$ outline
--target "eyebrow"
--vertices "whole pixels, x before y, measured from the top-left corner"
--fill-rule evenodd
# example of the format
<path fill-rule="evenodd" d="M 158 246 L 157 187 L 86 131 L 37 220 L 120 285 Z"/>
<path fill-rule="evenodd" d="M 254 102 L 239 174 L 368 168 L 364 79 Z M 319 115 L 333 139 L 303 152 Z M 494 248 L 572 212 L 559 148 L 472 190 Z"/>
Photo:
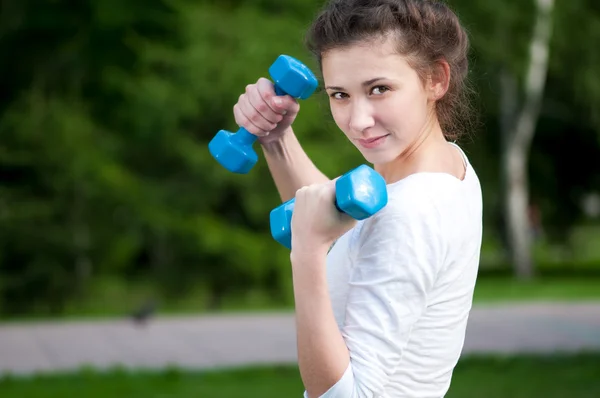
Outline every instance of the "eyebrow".
<path fill-rule="evenodd" d="M 387 78 L 383 77 L 377 77 L 372 79 L 371 79 L 362 83 L 362 86 L 368 86 L 380 80 L 384 80 Z M 326 89 L 343 91 L 344 90 L 343 87 L 337 86 L 327 86 Z"/>

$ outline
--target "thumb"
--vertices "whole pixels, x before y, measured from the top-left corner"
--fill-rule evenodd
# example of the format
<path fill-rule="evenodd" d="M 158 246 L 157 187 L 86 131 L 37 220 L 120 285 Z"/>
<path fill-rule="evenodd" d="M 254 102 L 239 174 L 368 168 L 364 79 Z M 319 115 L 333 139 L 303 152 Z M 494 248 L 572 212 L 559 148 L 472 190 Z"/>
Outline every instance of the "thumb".
<path fill-rule="evenodd" d="M 348 225 L 354 225 L 357 221 L 352 217 L 346 213 L 344 211 L 342 208 L 340 208 L 337 202 L 337 182 L 341 175 L 332 179 L 325 184 L 329 186 L 332 194 L 333 202 L 335 207 L 338 212 L 338 216 L 341 221 L 348 223 Z"/>
<path fill-rule="evenodd" d="M 328 188 L 331 193 L 334 206 L 338 211 L 340 213 L 340 217 L 343 217 L 345 214 L 341 208 L 339 206 L 337 202 L 337 197 L 336 186 L 337 180 L 342 176 L 338 176 L 330 180 L 325 184 Z"/>
<path fill-rule="evenodd" d="M 284 115 L 292 115 L 298 113 L 299 109 L 299 103 L 292 97 L 288 95 L 282 96 L 274 96 L 272 99 L 272 104 L 275 110 L 280 113 Z"/>

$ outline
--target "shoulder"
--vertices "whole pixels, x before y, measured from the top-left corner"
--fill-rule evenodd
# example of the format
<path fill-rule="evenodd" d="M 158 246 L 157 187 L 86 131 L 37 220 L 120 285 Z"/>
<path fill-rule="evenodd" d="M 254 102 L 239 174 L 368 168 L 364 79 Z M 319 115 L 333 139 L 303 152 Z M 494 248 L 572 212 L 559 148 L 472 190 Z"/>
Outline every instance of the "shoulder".
<path fill-rule="evenodd" d="M 404 184 L 389 186 L 388 202 L 385 207 L 371 217 L 363 221 L 358 230 L 357 243 L 354 247 L 357 272 L 367 272 L 364 270 L 385 270 L 408 280 L 423 276 L 424 280 L 435 274 L 442 267 L 446 250 L 448 244 L 443 226 L 443 219 L 435 193 L 428 184 L 407 180 Z"/>
<path fill-rule="evenodd" d="M 410 176 L 403 180 L 393 184 L 388 185 L 388 202 L 384 208 L 370 218 L 365 220 L 361 228 L 359 240 L 364 245 L 380 245 L 384 242 L 397 246 L 407 244 L 411 242 L 429 240 L 429 244 L 433 244 L 440 239 L 441 225 L 445 208 L 440 200 L 443 196 L 444 190 L 453 189 L 452 181 L 444 176 L 423 174 L 418 176 Z"/>
<path fill-rule="evenodd" d="M 452 196 L 452 191 L 457 189 L 456 181 L 451 177 L 446 175 L 431 173 L 423 173 L 409 176 L 402 180 L 387 186 L 388 196 L 388 203 L 382 210 L 372 217 L 373 221 L 380 223 L 384 220 L 390 219 L 395 220 L 404 219 L 419 223 L 435 223 L 442 215 L 444 198 Z"/>

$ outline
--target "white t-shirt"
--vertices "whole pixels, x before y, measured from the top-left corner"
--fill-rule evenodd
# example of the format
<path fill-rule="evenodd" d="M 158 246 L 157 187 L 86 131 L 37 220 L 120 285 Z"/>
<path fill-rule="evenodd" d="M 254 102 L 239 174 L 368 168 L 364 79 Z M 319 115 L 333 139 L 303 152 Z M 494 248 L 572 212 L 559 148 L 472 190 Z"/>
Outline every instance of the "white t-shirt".
<path fill-rule="evenodd" d="M 371 218 L 361 221 L 334 244 L 327 257 L 327 276 L 334 315 L 350 353 L 350 364 L 341 379 L 321 397 L 326 398 L 401 398 L 441 398 L 449 389 L 452 373 L 461 353 L 478 270 L 482 233 L 482 195 L 479 180 L 462 149 L 467 173 L 462 181 L 446 173 L 416 173 L 388 186 L 388 204 Z"/>

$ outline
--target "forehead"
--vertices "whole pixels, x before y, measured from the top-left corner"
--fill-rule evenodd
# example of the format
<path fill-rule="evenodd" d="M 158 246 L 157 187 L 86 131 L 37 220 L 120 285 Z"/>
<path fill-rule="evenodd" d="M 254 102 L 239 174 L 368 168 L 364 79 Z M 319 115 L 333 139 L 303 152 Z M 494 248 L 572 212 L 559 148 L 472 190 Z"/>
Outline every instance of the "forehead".
<path fill-rule="evenodd" d="M 377 77 L 385 77 L 391 79 L 399 79 L 414 73 L 406 58 L 397 52 L 394 40 L 390 39 L 383 40 L 370 40 L 327 51 L 322 58 L 322 71 L 325 84 L 340 86 L 355 84 Z"/>

